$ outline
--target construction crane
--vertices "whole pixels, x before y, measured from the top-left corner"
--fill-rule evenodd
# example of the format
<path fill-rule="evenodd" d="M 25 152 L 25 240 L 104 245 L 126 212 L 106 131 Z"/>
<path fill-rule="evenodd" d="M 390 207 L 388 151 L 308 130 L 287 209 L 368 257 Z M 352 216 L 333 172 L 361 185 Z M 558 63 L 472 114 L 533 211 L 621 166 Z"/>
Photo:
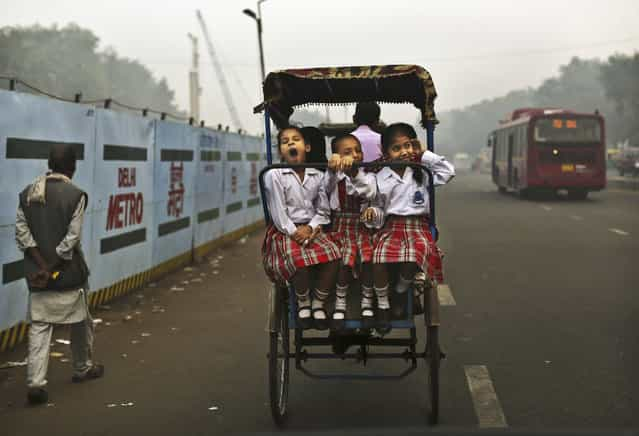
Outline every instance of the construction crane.
<path fill-rule="evenodd" d="M 224 72 L 217 56 L 213 45 L 205 22 L 200 11 L 197 9 L 196 14 L 203 33 L 210 57 L 216 72 L 230 116 L 235 128 L 239 130 L 244 128 L 243 127 L 233 101 Z"/>

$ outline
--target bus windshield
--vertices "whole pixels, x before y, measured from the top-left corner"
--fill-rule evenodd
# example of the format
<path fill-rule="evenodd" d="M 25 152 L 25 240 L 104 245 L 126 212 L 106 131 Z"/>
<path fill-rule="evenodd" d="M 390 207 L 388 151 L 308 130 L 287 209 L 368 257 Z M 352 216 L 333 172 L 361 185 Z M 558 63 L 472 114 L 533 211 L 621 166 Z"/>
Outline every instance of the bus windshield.
<path fill-rule="evenodd" d="M 601 132 L 599 120 L 596 118 L 543 118 L 536 121 L 534 129 L 535 141 L 540 142 L 560 142 L 583 143 L 601 142 Z"/>

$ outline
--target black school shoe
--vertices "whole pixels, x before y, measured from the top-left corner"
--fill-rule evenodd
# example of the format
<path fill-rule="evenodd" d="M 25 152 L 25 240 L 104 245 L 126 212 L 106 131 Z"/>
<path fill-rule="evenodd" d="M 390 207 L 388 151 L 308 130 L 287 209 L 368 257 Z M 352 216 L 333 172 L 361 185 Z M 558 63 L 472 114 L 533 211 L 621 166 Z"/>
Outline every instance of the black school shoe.
<path fill-rule="evenodd" d="M 48 399 L 48 393 L 45 389 L 38 387 L 33 387 L 28 389 L 27 396 L 28 403 L 31 405 L 35 405 L 47 403 Z"/>
<path fill-rule="evenodd" d="M 380 335 L 384 335 L 389 333 L 392 329 L 391 322 L 391 309 L 380 309 L 378 308 L 376 312 L 376 329 Z"/>
<path fill-rule="evenodd" d="M 80 383 L 91 380 L 103 377 L 104 373 L 104 365 L 100 364 L 94 364 L 82 375 L 73 374 L 72 379 L 72 383 Z"/>

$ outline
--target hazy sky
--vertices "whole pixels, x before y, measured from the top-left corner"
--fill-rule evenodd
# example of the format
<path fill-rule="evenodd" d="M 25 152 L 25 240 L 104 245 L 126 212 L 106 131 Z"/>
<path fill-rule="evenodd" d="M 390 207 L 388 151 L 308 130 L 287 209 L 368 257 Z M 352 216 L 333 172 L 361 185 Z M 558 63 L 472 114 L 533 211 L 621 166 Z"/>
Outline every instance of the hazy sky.
<path fill-rule="evenodd" d="M 639 48 L 639 0 L 540 0 L 536 1 L 492 0 L 393 0 L 389 1 L 367 0 L 268 0 L 262 4 L 266 71 L 288 67 L 414 63 L 425 66 L 433 76 L 439 96 L 437 102 L 438 111 L 460 107 L 519 88 L 539 85 L 543 79 L 555 75 L 560 65 L 568 62 L 571 56 L 605 58 L 614 52 L 630 53 Z M 256 8 L 255 1 L 208 0 L 153 1 L 35 0 L 0 0 L 0 25 L 63 24 L 73 22 L 90 29 L 100 37 L 102 47 L 111 46 L 122 56 L 138 59 L 158 75 L 166 77 L 176 93 L 177 102 L 183 109 L 188 109 L 188 73 L 192 48 L 186 34 L 190 32 L 200 36 L 202 99 L 202 117 L 210 124 L 230 124 L 230 119 L 195 16 L 195 10 L 200 9 L 205 17 L 216 48 L 222 60 L 236 105 L 249 131 L 259 131 L 261 124 L 250 108 L 260 101 L 259 65 L 255 22 L 241 13 L 242 8 Z M 382 109 L 385 121 L 405 120 L 414 121 L 417 115 L 411 107 L 396 105 Z M 332 109 L 332 119 L 344 120 L 344 110 Z"/>

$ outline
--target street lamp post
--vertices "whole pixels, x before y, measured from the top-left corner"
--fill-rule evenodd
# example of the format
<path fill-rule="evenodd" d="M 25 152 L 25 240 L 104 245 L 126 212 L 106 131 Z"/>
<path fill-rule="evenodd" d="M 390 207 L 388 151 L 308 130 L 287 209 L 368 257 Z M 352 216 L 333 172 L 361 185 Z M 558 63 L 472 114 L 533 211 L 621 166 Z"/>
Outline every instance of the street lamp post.
<path fill-rule="evenodd" d="M 261 74 L 262 82 L 264 81 L 265 77 L 265 69 L 263 48 L 262 37 L 262 28 L 261 9 L 261 5 L 265 0 L 258 0 L 257 5 L 257 15 L 253 10 L 249 9 L 244 9 L 242 12 L 246 15 L 254 19 L 257 25 L 258 39 L 260 59 Z"/>

